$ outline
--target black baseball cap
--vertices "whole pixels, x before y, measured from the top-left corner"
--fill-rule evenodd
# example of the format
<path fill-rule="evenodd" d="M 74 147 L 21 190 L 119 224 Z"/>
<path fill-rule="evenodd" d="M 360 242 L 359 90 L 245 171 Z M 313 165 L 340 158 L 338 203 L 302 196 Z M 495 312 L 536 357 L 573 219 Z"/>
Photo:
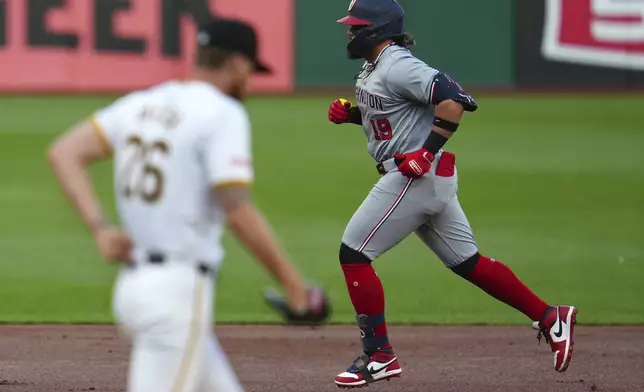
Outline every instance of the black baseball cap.
<path fill-rule="evenodd" d="M 250 59 L 255 65 L 256 72 L 261 73 L 268 74 L 272 73 L 271 69 L 262 62 L 258 57 L 258 43 L 256 31 L 252 26 L 245 22 L 233 19 L 214 19 L 201 26 L 198 32 L 197 39 L 200 46 L 209 46 L 244 55 Z"/>

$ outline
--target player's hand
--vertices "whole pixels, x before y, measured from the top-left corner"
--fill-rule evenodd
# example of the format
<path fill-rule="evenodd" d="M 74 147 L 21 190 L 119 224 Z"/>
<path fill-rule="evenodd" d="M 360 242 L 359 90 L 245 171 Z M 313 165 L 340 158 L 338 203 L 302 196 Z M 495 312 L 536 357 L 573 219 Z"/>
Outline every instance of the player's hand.
<path fill-rule="evenodd" d="M 98 249 L 103 258 L 108 261 L 122 262 L 125 263 L 131 262 L 131 253 L 133 246 L 133 242 L 131 238 L 120 230 L 120 228 L 108 226 L 97 230 L 94 234 L 94 238 Z"/>
<path fill-rule="evenodd" d="M 347 100 L 339 98 L 332 102 L 329 109 L 328 118 L 332 123 L 340 124 L 349 122 L 350 110 L 352 106 L 350 102 Z"/>
<path fill-rule="evenodd" d="M 420 178 L 430 171 L 432 163 L 434 159 L 434 155 L 426 149 L 422 148 L 419 150 L 404 154 L 394 154 L 393 157 L 401 174 L 408 178 L 415 179 Z"/>
<path fill-rule="evenodd" d="M 327 320 L 331 313 L 331 306 L 327 296 L 324 291 L 316 287 L 308 287 L 305 293 L 305 303 L 300 305 L 296 308 L 290 303 L 297 303 L 301 299 L 293 298 L 286 299 L 274 290 L 267 290 L 264 294 L 265 299 L 270 306 L 281 315 L 287 324 L 294 325 L 317 325 L 322 324 Z M 290 293 L 289 298 L 295 294 Z"/>

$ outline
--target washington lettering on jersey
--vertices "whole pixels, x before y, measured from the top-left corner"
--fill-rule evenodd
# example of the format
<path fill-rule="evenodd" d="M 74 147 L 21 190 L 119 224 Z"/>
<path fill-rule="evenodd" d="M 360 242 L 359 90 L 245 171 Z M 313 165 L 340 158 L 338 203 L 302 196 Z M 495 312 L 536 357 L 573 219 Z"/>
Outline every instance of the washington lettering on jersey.
<path fill-rule="evenodd" d="M 357 86 L 356 89 L 356 97 L 358 102 L 362 104 L 366 105 L 375 110 L 384 111 L 384 106 L 381 98 L 376 95 L 370 93 L 364 89 Z"/>
<path fill-rule="evenodd" d="M 406 48 L 393 45 L 384 49 L 369 72 L 363 72 L 356 82 L 356 96 L 362 116 L 363 130 L 368 140 L 368 151 L 377 162 L 391 158 L 393 154 L 411 152 L 421 148 L 431 129 L 436 106 L 428 104 L 433 80 L 438 71 L 417 58 Z"/>

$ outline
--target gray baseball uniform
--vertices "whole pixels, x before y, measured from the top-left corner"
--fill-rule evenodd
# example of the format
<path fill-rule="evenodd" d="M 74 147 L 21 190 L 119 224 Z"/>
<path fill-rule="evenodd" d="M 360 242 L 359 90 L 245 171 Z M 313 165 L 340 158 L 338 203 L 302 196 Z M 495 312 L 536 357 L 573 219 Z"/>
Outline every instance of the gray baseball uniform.
<path fill-rule="evenodd" d="M 437 153 L 430 172 L 420 179 L 410 180 L 400 174 L 394 164 L 381 178 L 348 223 L 342 240 L 347 246 L 364 254 L 373 260 L 414 232 L 448 267 L 456 266 L 471 257 L 478 251 L 471 228 L 456 196 L 458 181 L 456 169 L 436 172 L 444 152 Z M 391 160 L 393 154 L 412 152 L 421 148 L 431 129 L 434 116 L 435 106 L 428 104 L 434 76 L 439 72 L 413 56 L 408 49 L 393 45 L 384 49 L 373 64 L 366 64 L 357 79 L 356 96 L 361 113 L 364 131 L 368 139 L 368 151 L 377 162 Z"/>

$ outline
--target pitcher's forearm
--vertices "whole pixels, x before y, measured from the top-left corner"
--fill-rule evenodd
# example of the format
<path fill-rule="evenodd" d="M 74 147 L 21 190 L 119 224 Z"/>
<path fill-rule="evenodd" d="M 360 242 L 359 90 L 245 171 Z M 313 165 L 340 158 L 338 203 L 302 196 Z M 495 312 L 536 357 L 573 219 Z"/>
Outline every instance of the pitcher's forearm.
<path fill-rule="evenodd" d="M 281 248 L 273 234 L 271 229 L 263 216 L 250 202 L 228 213 L 227 218 L 227 225 L 239 240 L 282 285 L 287 290 L 304 290 L 305 286 L 299 274 L 295 269 Z"/>
<path fill-rule="evenodd" d="M 225 214 L 227 225 L 237 238 L 249 251 L 270 273 L 283 287 L 287 292 L 293 308 L 298 309 L 306 306 L 306 288 L 302 277 L 296 270 L 282 249 L 263 215 L 258 211 L 251 200 L 249 186 L 241 184 L 232 186 L 215 186 L 213 190 L 213 196 Z"/>

